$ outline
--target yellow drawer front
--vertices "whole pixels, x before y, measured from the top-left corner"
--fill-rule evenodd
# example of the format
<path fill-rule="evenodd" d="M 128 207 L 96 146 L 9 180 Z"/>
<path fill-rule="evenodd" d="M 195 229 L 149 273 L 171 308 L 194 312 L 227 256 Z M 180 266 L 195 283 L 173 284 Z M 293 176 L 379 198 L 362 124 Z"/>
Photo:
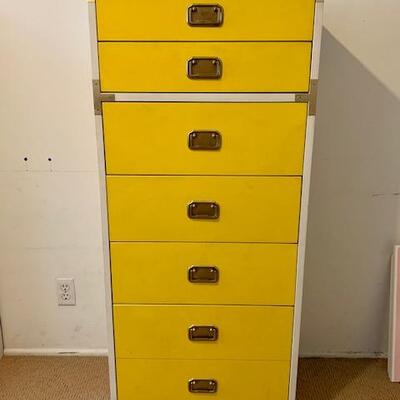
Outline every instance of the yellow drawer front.
<path fill-rule="evenodd" d="M 123 243 L 113 242 L 111 246 L 111 254 L 113 297 L 115 303 L 121 303 L 217 304 L 293 305 L 294 301 L 297 249 L 297 245 L 243 244 L 186 243 Z"/>
<path fill-rule="evenodd" d="M 298 230 L 301 184 L 301 177 L 186 177 L 160 176 L 156 177 L 108 176 L 107 181 L 110 241 L 149 241 L 262 242 L 297 243 Z M 219 209 L 219 219 L 193 219 L 188 216 L 190 203 L 198 207 L 193 210 L 197 215 L 197 210 L 208 215 L 208 208 L 214 207 L 215 212 Z M 207 203 L 205 208 L 201 202 Z"/>
<path fill-rule="evenodd" d="M 309 85 L 311 43 L 305 42 L 256 42 L 226 43 L 220 42 L 208 43 L 122 42 L 101 42 L 99 46 L 99 54 L 101 85 L 102 91 L 117 92 L 307 92 Z M 222 75 L 220 79 L 189 79 L 188 74 L 188 63 L 193 58 L 218 58 L 222 64 Z M 214 68 L 208 73 L 215 74 Z M 206 70 L 216 67 L 208 66 Z"/>
<path fill-rule="evenodd" d="M 116 358 L 185 359 L 222 360 L 263 360 L 290 361 L 293 308 L 289 307 L 245 306 L 189 306 L 115 305 L 114 310 L 114 323 Z M 204 327 L 212 327 L 217 330 L 218 337 L 216 341 L 193 341 L 189 339 L 189 328 L 200 329 Z"/>
<path fill-rule="evenodd" d="M 199 2 L 183 0 L 147 2 L 143 1 L 121 0 L 96 0 L 97 8 L 99 40 L 130 40 L 134 41 L 149 40 L 157 41 L 220 40 L 312 40 L 312 33 L 314 6 L 315 0 L 253 0 L 242 2 L 235 0 L 226 0 L 215 2 L 223 8 L 221 19 L 219 10 L 215 10 L 216 14 L 205 19 L 205 23 L 213 24 L 218 26 L 191 26 L 188 22 L 189 18 L 195 24 L 200 22 L 195 12 L 209 13 L 207 9 L 195 10 L 188 12 L 188 7 Z M 211 1 L 204 4 L 213 4 Z"/>
<path fill-rule="evenodd" d="M 261 175 L 302 175 L 305 129 L 307 109 L 306 104 L 297 103 L 105 103 L 103 107 L 107 174 L 136 174 Z M 213 136 L 218 135 L 214 142 Z"/>
<path fill-rule="evenodd" d="M 210 397 L 223 400 L 287 400 L 289 380 L 289 362 L 283 361 L 260 362 L 256 361 L 231 361 L 217 360 L 209 361 L 195 360 L 149 360 L 117 359 L 117 372 L 119 400 L 154 400 L 158 399 L 167 400 L 181 400 L 193 398 L 206 398 Z M 194 394 L 189 392 L 189 381 L 194 379 L 210 379 L 217 382 L 216 394 Z"/>

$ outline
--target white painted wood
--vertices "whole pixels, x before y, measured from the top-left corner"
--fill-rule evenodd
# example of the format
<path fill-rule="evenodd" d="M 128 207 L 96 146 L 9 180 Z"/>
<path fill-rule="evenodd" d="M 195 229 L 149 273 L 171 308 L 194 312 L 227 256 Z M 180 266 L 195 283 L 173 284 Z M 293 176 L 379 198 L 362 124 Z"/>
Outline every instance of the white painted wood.
<path fill-rule="evenodd" d="M 320 56 L 321 50 L 322 36 L 323 22 L 324 6 L 324 2 L 320 3 L 316 3 L 315 10 L 314 24 L 313 45 L 312 52 L 311 75 L 311 80 L 319 79 Z"/>
<path fill-rule="evenodd" d="M 296 400 L 299 351 L 300 341 L 303 288 L 305 258 L 308 216 L 309 198 L 311 177 L 311 173 L 313 149 L 315 129 L 315 116 L 309 116 L 307 122 L 303 175 L 300 222 L 299 229 L 299 237 L 297 267 L 296 290 L 294 314 L 291 365 L 289 392 L 289 400 Z M 315 13 L 311 73 L 311 79 L 318 79 L 319 75 L 319 66 L 323 19 L 323 3 L 316 3 Z"/>
<path fill-rule="evenodd" d="M 4 349 L 3 336 L 2 331 L 1 318 L 0 320 L 0 359 L 3 357 L 4 353 Z"/>
<path fill-rule="evenodd" d="M 104 153 L 103 128 L 103 123 L 101 115 L 96 117 L 96 132 L 99 170 L 100 192 L 101 218 L 102 226 L 102 242 L 104 262 L 105 295 L 106 313 L 106 319 L 108 342 L 108 360 L 110 383 L 110 400 L 117 400 L 116 364 L 114 338 L 113 319 L 112 294 L 111 277 L 111 271 L 109 247 L 108 221 L 106 187 L 106 177 Z M 98 79 L 98 65 L 96 17 L 95 3 L 88 2 L 89 12 L 89 20 L 91 36 L 93 79 Z"/>
<path fill-rule="evenodd" d="M 89 24 L 90 40 L 91 56 L 92 76 L 93 80 L 99 80 L 99 71 L 98 52 L 97 31 L 96 8 L 95 1 L 88 1 L 88 8 Z"/>
<path fill-rule="evenodd" d="M 294 313 L 293 331 L 290 380 L 289 391 L 289 400 L 295 400 L 296 396 L 297 379 L 301 323 L 302 303 L 303 289 L 304 267 L 306 244 L 309 196 L 312 158 L 315 124 L 315 117 L 309 116 L 307 122 L 307 126 L 304 161 L 302 189 L 301 208 L 298 249 L 296 287 L 296 291 Z"/>
<path fill-rule="evenodd" d="M 265 93 L 234 93 L 230 94 L 226 93 L 116 93 L 116 101 L 125 102 L 159 102 L 163 101 L 176 102 L 295 102 L 295 94 Z"/>
<path fill-rule="evenodd" d="M 108 342 L 108 359 L 110 382 L 110 396 L 111 400 L 117 400 L 116 371 L 116 365 L 114 340 L 113 319 L 112 294 L 111 279 L 111 270 L 109 248 L 108 221 L 107 212 L 106 185 L 106 181 L 104 157 L 103 129 L 102 126 L 102 117 L 98 116 L 96 119 L 96 124 L 98 140 L 98 144 L 99 162 L 102 161 L 102 167 L 99 167 L 100 182 L 101 212 L 102 224 L 103 252 L 105 269 L 104 267 L 105 286 L 106 318 Z"/>
<path fill-rule="evenodd" d="M 398 257 L 400 246 L 395 246 L 394 249 L 391 260 L 391 281 L 390 300 L 389 323 L 389 334 L 388 357 L 388 371 L 389 377 L 392 382 L 398 381 L 398 377 L 396 377 L 396 363 L 400 363 L 400 360 L 396 360 L 397 345 L 400 345 L 395 339 L 400 336 L 396 330 L 398 319 L 398 315 L 397 302 L 398 292 L 399 288 L 397 284 L 398 280 L 399 266 L 400 259 L 399 261 Z"/>

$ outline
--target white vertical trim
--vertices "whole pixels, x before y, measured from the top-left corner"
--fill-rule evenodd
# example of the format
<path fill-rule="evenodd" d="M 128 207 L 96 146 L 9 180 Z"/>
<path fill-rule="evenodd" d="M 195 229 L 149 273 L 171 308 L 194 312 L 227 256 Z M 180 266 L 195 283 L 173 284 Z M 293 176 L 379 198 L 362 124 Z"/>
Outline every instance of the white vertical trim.
<path fill-rule="evenodd" d="M 116 369 L 116 365 L 114 341 L 113 318 L 112 295 L 110 262 L 109 245 L 108 222 L 106 186 L 106 176 L 104 154 L 103 129 L 103 122 L 101 116 L 95 116 L 98 155 L 99 183 L 101 204 L 102 234 L 104 262 L 105 293 L 107 333 L 108 333 L 108 361 L 110 381 L 110 400 L 117 400 Z M 91 36 L 92 56 L 92 61 L 93 79 L 98 79 L 99 73 L 98 63 L 97 40 L 96 15 L 95 3 L 88 3 L 89 13 L 89 19 Z"/>
<path fill-rule="evenodd" d="M 315 10 L 314 25 L 313 44 L 312 51 L 312 55 L 311 74 L 310 79 L 314 80 L 319 78 L 320 56 L 322 37 L 323 19 L 324 3 L 316 3 Z"/>
<path fill-rule="evenodd" d="M 299 237 L 297 261 L 297 266 L 296 291 L 294 312 L 292 345 L 291 364 L 289 391 L 289 400 L 295 400 L 296 395 L 299 349 L 301 322 L 303 288 L 304 266 L 306 243 L 308 213 L 309 195 L 313 147 L 315 124 L 315 116 L 309 116 L 307 120 L 307 126 L 305 150 L 302 187 L 301 208 L 301 212 L 299 228 Z"/>
<path fill-rule="evenodd" d="M 289 388 L 289 400 L 295 400 L 297 387 L 298 365 L 301 324 L 303 290 L 304 268 L 306 244 L 309 198 L 313 147 L 315 128 L 315 116 L 309 116 L 307 120 L 307 126 L 305 148 L 302 189 L 301 212 L 299 230 L 299 237 L 297 267 L 296 289 L 295 302 L 293 325 L 291 364 Z M 313 43 L 312 53 L 311 74 L 310 79 L 315 80 L 319 78 L 320 55 L 323 23 L 323 14 L 324 4 L 316 1 L 315 8 Z"/>
<path fill-rule="evenodd" d="M 3 357 L 4 353 L 4 345 L 2 331 L 1 318 L 0 321 L 0 360 Z"/>
<path fill-rule="evenodd" d="M 96 131 L 98 147 L 99 177 L 99 183 L 101 203 L 102 235 L 103 247 L 104 267 L 105 287 L 106 319 L 108 339 L 108 356 L 109 360 L 108 364 L 109 368 L 110 384 L 110 400 L 117 400 L 116 373 L 116 365 L 114 341 L 113 316 L 111 277 L 111 270 L 109 248 L 108 221 L 106 190 L 106 181 L 104 155 L 102 116 L 96 116 Z"/>
<path fill-rule="evenodd" d="M 96 7 L 95 2 L 88 2 L 89 21 L 90 39 L 91 52 L 92 74 L 92 79 L 99 79 L 99 74 L 98 53 L 97 32 L 96 11 Z"/>
<path fill-rule="evenodd" d="M 397 307 L 397 298 L 399 289 L 397 285 L 398 279 L 398 267 L 399 263 L 398 256 L 400 246 L 395 246 L 394 249 L 391 260 L 391 277 L 390 300 L 389 330 L 388 362 L 388 374 L 391 381 L 394 382 L 398 381 L 398 379 L 395 375 L 396 362 L 400 362 L 400 360 L 396 360 L 395 357 L 397 351 L 397 347 L 398 343 L 396 342 L 397 332 L 396 332 L 398 312 Z"/>

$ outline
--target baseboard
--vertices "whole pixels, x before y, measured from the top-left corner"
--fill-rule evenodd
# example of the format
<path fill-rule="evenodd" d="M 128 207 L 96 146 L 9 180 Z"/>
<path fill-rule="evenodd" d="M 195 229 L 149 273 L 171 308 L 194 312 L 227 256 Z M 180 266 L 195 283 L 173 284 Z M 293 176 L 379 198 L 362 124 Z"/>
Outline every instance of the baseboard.
<path fill-rule="evenodd" d="M 366 358 L 373 359 L 387 359 L 387 353 L 377 352 L 329 352 L 323 353 L 304 353 L 300 354 L 300 358 L 332 358 L 355 359 L 368 359 Z"/>
<path fill-rule="evenodd" d="M 25 348 L 4 348 L 4 356 L 79 356 L 92 356 L 107 357 L 108 353 L 107 349 L 49 349 L 35 348 L 31 349 Z M 364 352 L 323 352 L 319 353 L 301 353 L 299 358 L 345 358 L 350 359 L 363 358 L 386 359 L 388 354 L 379 352 L 370 353 Z"/>
<path fill-rule="evenodd" d="M 35 348 L 31 349 L 25 348 L 4 348 L 4 356 L 65 356 L 88 357 L 107 357 L 108 353 L 107 349 L 49 349 Z"/>

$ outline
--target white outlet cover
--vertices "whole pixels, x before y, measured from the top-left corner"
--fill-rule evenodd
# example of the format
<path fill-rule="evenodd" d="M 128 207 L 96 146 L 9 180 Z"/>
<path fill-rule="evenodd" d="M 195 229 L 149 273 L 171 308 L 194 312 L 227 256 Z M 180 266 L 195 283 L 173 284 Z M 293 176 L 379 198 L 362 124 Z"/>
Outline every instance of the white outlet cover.
<path fill-rule="evenodd" d="M 57 290 L 57 297 L 59 306 L 76 306 L 76 301 L 75 284 L 73 278 L 56 278 Z"/>

